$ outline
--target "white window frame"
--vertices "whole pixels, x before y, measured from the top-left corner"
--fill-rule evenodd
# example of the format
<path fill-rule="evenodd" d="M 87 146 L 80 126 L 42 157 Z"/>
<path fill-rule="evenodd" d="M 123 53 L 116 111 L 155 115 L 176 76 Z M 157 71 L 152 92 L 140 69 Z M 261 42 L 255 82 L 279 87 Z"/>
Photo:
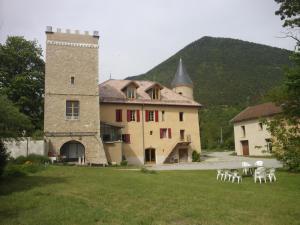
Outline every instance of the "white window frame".
<path fill-rule="evenodd" d="M 66 100 L 66 119 L 69 120 L 77 120 L 79 119 L 80 109 L 80 102 L 77 100 Z M 68 107 L 68 103 L 72 104 L 70 105 L 72 106 Z M 69 114 L 68 109 L 71 109 Z M 78 103 L 78 106 L 74 105 L 77 103 Z M 77 108 L 77 113 L 75 112 L 76 110 Z"/>

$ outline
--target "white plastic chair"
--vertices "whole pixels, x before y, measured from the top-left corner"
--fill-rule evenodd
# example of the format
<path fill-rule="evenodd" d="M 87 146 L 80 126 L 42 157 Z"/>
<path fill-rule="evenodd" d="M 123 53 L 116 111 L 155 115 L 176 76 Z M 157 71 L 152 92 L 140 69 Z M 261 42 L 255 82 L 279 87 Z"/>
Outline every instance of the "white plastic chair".
<path fill-rule="evenodd" d="M 275 170 L 275 168 L 273 168 L 269 169 L 269 171 L 267 172 L 267 176 L 269 179 L 271 183 L 274 178 L 274 181 L 276 181 Z"/>
<path fill-rule="evenodd" d="M 228 181 L 230 181 L 232 176 L 231 172 L 229 170 L 225 170 L 224 175 L 224 180 L 225 182 L 228 176 Z"/>
<path fill-rule="evenodd" d="M 264 165 L 263 161 L 256 161 L 255 164 L 255 166 L 260 167 L 262 167 Z"/>
<path fill-rule="evenodd" d="M 250 171 L 251 164 L 250 164 L 247 162 L 242 162 L 243 174 L 246 174 L 247 176 L 248 172 L 251 174 L 252 174 L 251 169 Z"/>
<path fill-rule="evenodd" d="M 261 185 L 261 181 L 263 178 L 266 184 L 266 178 L 267 176 L 266 171 L 264 167 L 259 167 L 255 170 L 254 175 L 254 180 L 256 184 L 256 180 L 259 179 Z"/>
<path fill-rule="evenodd" d="M 234 171 L 232 175 L 232 182 L 233 184 L 236 178 L 238 182 L 238 185 L 242 180 L 242 178 L 237 171 Z"/>
<path fill-rule="evenodd" d="M 222 180 L 224 176 L 225 175 L 223 170 L 222 169 L 218 169 L 220 170 L 217 170 L 217 179 L 218 181 L 220 175 L 221 179 Z"/>

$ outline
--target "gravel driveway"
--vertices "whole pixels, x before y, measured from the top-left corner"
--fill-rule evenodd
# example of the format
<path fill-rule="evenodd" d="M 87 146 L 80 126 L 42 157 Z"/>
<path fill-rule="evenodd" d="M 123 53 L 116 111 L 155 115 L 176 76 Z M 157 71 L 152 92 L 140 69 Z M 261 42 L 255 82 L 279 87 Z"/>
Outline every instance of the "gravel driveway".
<path fill-rule="evenodd" d="M 264 162 L 264 167 L 271 167 L 278 168 L 283 166 L 278 160 L 271 158 L 261 158 L 257 157 L 257 158 L 238 156 L 233 156 L 229 155 L 233 152 L 202 152 L 203 157 L 201 162 L 197 163 L 189 163 L 171 164 L 155 165 L 151 166 L 151 169 L 156 170 L 207 170 L 224 169 L 228 169 L 241 168 L 241 162 L 245 161 L 253 165 L 256 161 L 260 160 Z"/>

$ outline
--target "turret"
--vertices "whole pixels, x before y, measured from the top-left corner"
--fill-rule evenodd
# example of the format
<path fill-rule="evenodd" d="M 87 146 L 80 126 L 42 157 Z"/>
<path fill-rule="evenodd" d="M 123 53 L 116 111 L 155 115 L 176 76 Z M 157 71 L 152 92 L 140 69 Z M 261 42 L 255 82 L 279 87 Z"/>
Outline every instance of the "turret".
<path fill-rule="evenodd" d="M 193 100 L 193 83 L 184 66 L 181 57 L 176 72 L 176 73 L 171 83 L 172 90 L 181 95 L 185 97 Z"/>

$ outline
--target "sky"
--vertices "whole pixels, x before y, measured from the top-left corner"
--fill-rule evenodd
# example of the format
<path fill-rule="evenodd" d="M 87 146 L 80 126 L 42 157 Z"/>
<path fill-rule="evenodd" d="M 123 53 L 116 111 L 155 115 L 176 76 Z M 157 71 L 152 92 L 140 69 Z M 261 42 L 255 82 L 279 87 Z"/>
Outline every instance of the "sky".
<path fill-rule="evenodd" d="M 101 82 L 107 80 L 110 76 L 114 79 L 122 79 L 127 77 L 144 73 L 148 71 L 177 52 L 190 43 L 204 36 L 223 37 L 234 38 L 292 50 L 294 49 L 295 43 L 292 39 L 282 38 L 284 30 L 280 17 L 273 14 L 279 7 L 274 0 L 47 0 L 0 0 L 0 42 L 4 43 L 7 37 L 11 35 L 23 36 L 29 40 L 37 40 L 41 47 L 45 50 L 45 26 L 52 26 L 55 30 L 56 28 L 86 31 L 98 30 L 100 35 L 99 44 L 99 73 Z"/>

